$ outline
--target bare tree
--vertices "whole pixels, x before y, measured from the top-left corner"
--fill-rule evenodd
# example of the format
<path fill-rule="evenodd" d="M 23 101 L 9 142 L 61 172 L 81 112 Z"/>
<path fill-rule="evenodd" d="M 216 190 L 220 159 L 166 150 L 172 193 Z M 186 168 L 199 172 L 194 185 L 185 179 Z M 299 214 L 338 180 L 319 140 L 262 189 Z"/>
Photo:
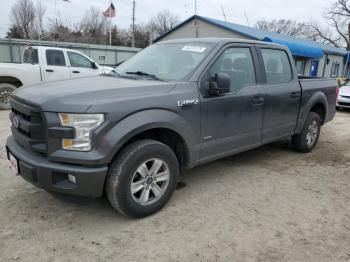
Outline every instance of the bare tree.
<path fill-rule="evenodd" d="M 112 39 L 112 45 L 123 46 L 131 46 L 131 36 L 126 29 L 120 29 L 116 26 L 113 26 L 112 29 L 111 33 Z"/>
<path fill-rule="evenodd" d="M 44 25 L 43 19 L 46 11 L 46 7 L 42 4 L 41 0 L 38 0 L 35 7 L 35 13 L 36 13 L 34 26 L 36 27 L 34 29 L 37 36 L 39 36 L 43 35 L 45 30 Z"/>
<path fill-rule="evenodd" d="M 273 32 L 289 36 L 298 37 L 304 37 L 304 32 L 306 28 L 306 27 L 305 23 L 299 22 L 294 20 L 284 19 L 278 19 L 280 20 L 275 19 L 270 21 L 264 19 L 256 22 L 255 27 L 262 30 Z"/>
<path fill-rule="evenodd" d="M 310 23 L 310 35 L 313 35 L 320 41 L 327 44 L 330 44 L 336 47 L 346 47 L 347 50 L 350 50 L 350 37 L 349 39 L 350 31 L 350 0 L 336 0 L 331 3 L 329 8 L 325 12 L 324 16 L 328 23 L 330 27 L 328 28 L 320 26 L 318 23 L 314 22 Z"/>
<path fill-rule="evenodd" d="M 10 14 L 13 25 L 23 31 L 23 34 L 24 38 L 31 38 L 32 35 L 35 17 L 35 7 L 32 1 L 30 0 L 17 0 L 17 2 L 12 6 L 11 10 L 11 14 Z"/>
<path fill-rule="evenodd" d="M 140 48 L 144 48 L 151 44 L 150 33 L 149 29 L 148 31 L 148 26 L 144 25 L 137 25 L 135 29 L 135 46 Z"/>
<path fill-rule="evenodd" d="M 305 37 L 311 40 L 325 44 L 329 44 L 339 48 L 342 47 L 341 38 L 332 28 L 326 28 L 323 26 L 321 26 L 318 22 L 312 21 L 307 24 L 306 30 L 304 31 Z"/>
<path fill-rule="evenodd" d="M 35 4 L 30 0 L 17 0 L 17 2 L 12 6 L 10 16 L 12 23 L 9 34 L 12 34 L 13 37 L 25 38 L 29 39 L 34 38 L 38 38 L 42 34 L 44 30 L 44 26 L 43 19 L 46 9 L 42 4 L 40 0 Z"/>
<path fill-rule="evenodd" d="M 178 16 L 172 13 L 168 10 L 164 10 L 160 12 L 154 17 L 152 18 L 151 19 L 147 25 L 148 30 L 152 41 L 157 37 L 161 35 L 175 27 L 175 25 L 179 23 L 179 19 Z"/>
<path fill-rule="evenodd" d="M 90 7 L 90 9 L 86 11 L 85 15 L 82 20 L 79 24 L 80 26 L 80 30 L 85 37 L 85 41 L 92 43 L 98 44 L 102 44 L 106 43 L 106 36 L 108 29 L 108 23 L 106 17 L 103 16 L 102 12 L 96 8 L 94 7 Z"/>

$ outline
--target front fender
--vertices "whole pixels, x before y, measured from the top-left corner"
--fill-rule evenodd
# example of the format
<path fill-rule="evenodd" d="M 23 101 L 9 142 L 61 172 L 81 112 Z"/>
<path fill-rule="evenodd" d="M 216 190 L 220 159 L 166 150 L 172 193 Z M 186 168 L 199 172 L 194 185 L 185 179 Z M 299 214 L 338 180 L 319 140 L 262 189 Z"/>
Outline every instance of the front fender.
<path fill-rule="evenodd" d="M 156 128 L 164 128 L 169 129 L 177 133 L 184 140 L 190 163 L 199 155 L 199 149 L 195 145 L 194 141 L 197 133 L 195 128 L 177 113 L 169 110 L 159 109 L 151 109 L 134 113 L 124 118 L 116 124 L 104 135 L 102 143 L 109 146 L 111 149 L 107 157 L 108 164 L 114 157 L 123 145 L 133 137 L 145 131 Z"/>

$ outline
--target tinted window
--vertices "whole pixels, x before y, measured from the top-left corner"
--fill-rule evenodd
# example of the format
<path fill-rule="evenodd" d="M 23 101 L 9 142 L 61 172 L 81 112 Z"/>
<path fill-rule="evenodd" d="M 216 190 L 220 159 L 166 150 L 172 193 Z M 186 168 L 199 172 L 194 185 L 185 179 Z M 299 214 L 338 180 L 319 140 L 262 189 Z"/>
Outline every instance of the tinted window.
<path fill-rule="evenodd" d="M 291 80 L 292 76 L 291 66 L 290 65 L 288 56 L 286 52 L 281 50 L 267 49 L 261 49 L 263 59 L 264 63 L 267 80 L 268 83 L 279 83 L 288 82 Z"/>
<path fill-rule="evenodd" d="M 56 66 L 66 66 L 65 60 L 64 56 L 63 51 L 57 50 L 46 50 L 46 55 L 47 65 Z"/>
<path fill-rule="evenodd" d="M 92 62 L 84 56 L 80 54 L 73 52 L 69 52 L 69 51 L 67 52 L 71 67 L 79 67 L 92 68 Z"/>
<path fill-rule="evenodd" d="M 23 63 L 38 64 L 38 49 L 28 48 L 24 50 L 23 59 Z"/>
<path fill-rule="evenodd" d="M 231 92 L 235 91 L 235 90 L 242 86 L 254 84 L 256 83 L 255 72 L 254 65 L 251 53 L 249 48 L 229 48 L 223 52 L 210 71 L 211 77 L 214 77 L 217 72 L 225 73 L 230 76 L 231 80 Z"/>

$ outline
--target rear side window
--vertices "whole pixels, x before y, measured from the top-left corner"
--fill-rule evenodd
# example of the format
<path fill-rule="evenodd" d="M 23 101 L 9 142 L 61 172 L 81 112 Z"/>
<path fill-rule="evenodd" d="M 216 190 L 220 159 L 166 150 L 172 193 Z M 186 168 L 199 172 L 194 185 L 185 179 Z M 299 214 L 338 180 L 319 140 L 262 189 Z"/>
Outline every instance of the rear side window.
<path fill-rule="evenodd" d="M 38 58 L 38 49 L 28 48 L 24 50 L 23 59 L 23 63 L 37 64 L 39 63 Z"/>
<path fill-rule="evenodd" d="M 65 58 L 63 52 L 64 51 L 56 50 L 52 50 L 48 49 L 47 51 L 46 49 L 46 55 L 47 65 L 54 66 L 66 66 Z"/>
<path fill-rule="evenodd" d="M 291 81 L 292 77 L 292 72 L 288 56 L 286 52 L 282 50 L 268 49 L 261 49 L 266 75 L 267 81 L 269 83 L 283 83 Z"/>
<path fill-rule="evenodd" d="M 225 50 L 218 59 L 213 66 L 210 71 L 211 77 L 214 77 L 217 72 L 226 73 L 231 79 L 231 92 L 233 92 L 240 87 L 248 85 L 254 85 L 256 82 L 254 65 L 252 56 L 249 48 L 239 48 L 233 47 Z"/>

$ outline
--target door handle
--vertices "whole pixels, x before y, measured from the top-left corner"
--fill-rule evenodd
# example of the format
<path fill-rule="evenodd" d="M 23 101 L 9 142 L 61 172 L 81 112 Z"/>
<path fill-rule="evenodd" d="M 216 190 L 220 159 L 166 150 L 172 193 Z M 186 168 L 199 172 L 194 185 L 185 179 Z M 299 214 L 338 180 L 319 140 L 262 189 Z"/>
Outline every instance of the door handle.
<path fill-rule="evenodd" d="M 293 92 L 291 93 L 290 94 L 290 98 L 293 100 L 299 100 L 301 97 L 301 92 Z"/>
<path fill-rule="evenodd" d="M 54 70 L 52 69 L 46 69 L 46 72 L 54 72 Z"/>
<path fill-rule="evenodd" d="M 255 106 L 259 106 L 264 104 L 265 99 L 261 96 L 255 96 L 257 97 L 253 97 L 252 102 L 253 105 Z"/>
<path fill-rule="evenodd" d="M 73 71 L 71 72 L 76 74 L 80 73 L 80 71 Z"/>

